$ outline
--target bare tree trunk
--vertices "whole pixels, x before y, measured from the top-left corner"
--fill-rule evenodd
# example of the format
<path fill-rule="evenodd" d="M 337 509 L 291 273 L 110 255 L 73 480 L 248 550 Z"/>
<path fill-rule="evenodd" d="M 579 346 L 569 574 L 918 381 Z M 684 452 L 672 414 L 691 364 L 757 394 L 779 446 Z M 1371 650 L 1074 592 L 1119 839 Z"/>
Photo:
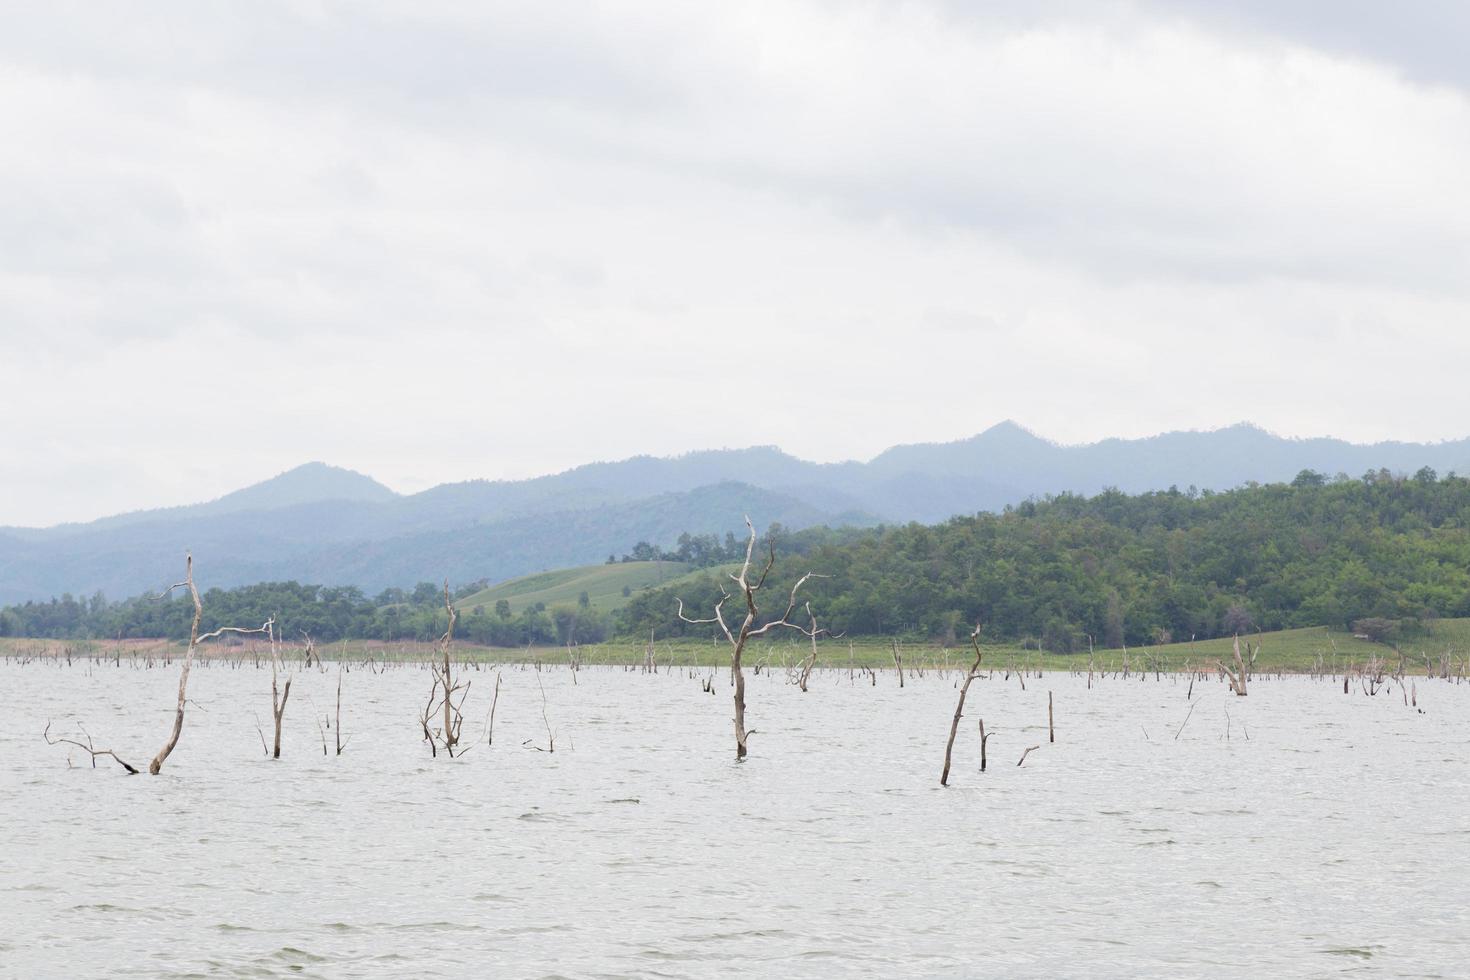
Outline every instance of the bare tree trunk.
<path fill-rule="evenodd" d="M 277 682 L 277 673 L 281 666 L 277 639 L 272 622 L 268 637 L 271 649 L 272 665 L 272 709 L 274 720 L 274 744 L 272 758 L 279 759 L 281 752 L 281 737 L 284 711 L 291 687 L 292 678 L 287 677 L 284 687 L 284 693 L 278 697 Z M 308 639 L 307 656 L 310 659 L 312 647 Z"/>
<path fill-rule="evenodd" d="M 989 735 L 985 732 L 983 719 L 979 719 L 979 731 L 981 742 L 981 758 L 980 771 L 985 773 L 987 766 L 987 744 Z"/>
<path fill-rule="evenodd" d="M 336 755 L 340 757 L 345 747 L 342 737 L 342 733 L 340 717 L 343 664 L 339 660 L 339 673 L 336 693 L 335 726 Z"/>
<path fill-rule="evenodd" d="M 809 635 L 810 639 L 810 653 L 803 666 L 798 682 L 800 690 L 804 693 L 808 691 L 808 682 L 817 657 L 817 641 L 818 631 L 816 618 L 811 609 L 809 601 L 805 605 L 811 624 Z"/>
<path fill-rule="evenodd" d="M 1054 724 L 1053 697 L 1051 690 L 1048 693 L 1048 716 L 1049 742 L 1055 743 Z"/>
<path fill-rule="evenodd" d="M 947 786 L 947 780 L 951 767 L 952 749 L 962 715 L 968 688 L 977 675 L 982 659 L 982 652 L 978 642 L 980 627 L 978 623 L 971 635 L 971 641 L 976 654 L 975 659 L 961 686 L 946 746 L 943 768 L 940 781 L 942 786 Z M 982 735 L 982 759 L 984 752 Z M 980 726 L 983 734 L 983 720 Z"/>
<path fill-rule="evenodd" d="M 892 642 L 892 654 L 895 664 L 900 688 L 904 688 L 904 676 L 901 658 L 898 643 L 895 638 Z"/>
<path fill-rule="evenodd" d="M 192 577 L 192 555 L 186 555 L 186 578 L 183 584 L 189 591 L 194 607 L 189 644 L 179 677 L 176 714 L 172 730 L 165 744 L 150 762 L 149 773 L 155 775 L 160 772 L 163 764 L 176 746 L 182 730 L 187 696 L 187 683 L 195 650 L 199 641 L 199 627 L 202 616 L 202 603 Z"/>

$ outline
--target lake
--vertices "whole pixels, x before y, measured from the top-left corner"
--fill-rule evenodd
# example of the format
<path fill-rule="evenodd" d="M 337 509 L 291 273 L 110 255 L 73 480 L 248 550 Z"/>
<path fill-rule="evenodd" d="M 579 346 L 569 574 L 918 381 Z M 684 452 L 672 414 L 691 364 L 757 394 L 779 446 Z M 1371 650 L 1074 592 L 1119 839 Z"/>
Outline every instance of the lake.
<path fill-rule="evenodd" d="M 1405 705 L 1397 684 L 1371 697 L 1326 678 L 1256 678 L 1248 698 L 1231 697 L 1219 681 L 1171 677 L 1044 675 L 981 678 L 972 685 L 948 789 L 937 785 L 958 675 L 849 677 L 846 670 L 819 671 L 804 694 L 780 672 L 749 676 L 750 760 L 735 764 L 728 672 L 716 672 L 713 695 L 689 672 L 502 668 L 493 745 L 482 744 L 496 671 L 470 669 L 464 738 L 481 742 L 461 758 L 431 757 L 417 722 L 431 679 L 418 665 L 375 672 L 356 664 L 342 678 L 344 754 L 324 756 L 318 719 L 334 710 L 337 665 L 299 674 L 286 711 L 283 758 L 265 759 L 256 722 L 270 736 L 270 671 L 216 660 L 195 666 L 183 737 L 160 776 L 128 776 L 114 764 L 41 739 L 84 724 L 98 743 L 145 767 L 171 725 L 178 668 L 89 662 L 0 664 L 1 975 L 8 976 L 464 977 L 1464 976 L 1470 954 L 1470 687 L 1418 678 L 1418 708 Z M 979 773 L 978 719 L 990 734 L 988 772 Z M 1055 698 L 1057 743 L 1047 744 L 1047 692 Z"/>

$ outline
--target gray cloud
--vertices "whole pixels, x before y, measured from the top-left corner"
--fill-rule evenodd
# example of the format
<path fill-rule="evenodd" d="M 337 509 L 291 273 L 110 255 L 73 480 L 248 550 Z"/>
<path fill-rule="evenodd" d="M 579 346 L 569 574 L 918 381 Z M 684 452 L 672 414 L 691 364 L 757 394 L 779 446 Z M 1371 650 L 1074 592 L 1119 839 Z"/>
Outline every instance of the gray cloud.
<path fill-rule="evenodd" d="M 0 524 L 86 517 L 131 506 L 201 499 L 312 457 L 358 467 L 404 489 L 473 476 L 525 476 L 599 457 L 775 442 L 815 459 L 870 455 L 895 442 L 961 437 L 1008 416 L 1065 441 L 1253 419 L 1284 433 L 1417 438 L 1453 436 L 1470 403 L 1455 374 L 1470 306 L 1470 104 L 1446 55 L 1463 17 L 1450 7 L 1384 13 L 1354 2 L 1326 19 L 1297 4 L 814 2 L 741 4 L 170 3 L 141 9 L 65 2 L 12 13 L 0 39 L 0 410 L 12 424 L 0 456 L 11 500 Z M 1363 366 L 1420 394 L 1414 405 L 1378 406 L 1353 388 Z M 766 366 L 747 374 L 736 351 Z"/>
<path fill-rule="evenodd" d="M 1412 81 L 1470 88 L 1470 61 L 1465 56 L 1464 38 L 1470 37 L 1470 7 L 1456 0 L 1411 0 L 1388 4 L 1373 0 L 1337 0 L 1329 5 L 1311 0 L 1188 0 L 1167 3 L 1154 1 L 1148 6 L 1156 15 L 1187 17 L 1209 27 L 1271 35 L 1329 52 L 1382 62 Z"/>

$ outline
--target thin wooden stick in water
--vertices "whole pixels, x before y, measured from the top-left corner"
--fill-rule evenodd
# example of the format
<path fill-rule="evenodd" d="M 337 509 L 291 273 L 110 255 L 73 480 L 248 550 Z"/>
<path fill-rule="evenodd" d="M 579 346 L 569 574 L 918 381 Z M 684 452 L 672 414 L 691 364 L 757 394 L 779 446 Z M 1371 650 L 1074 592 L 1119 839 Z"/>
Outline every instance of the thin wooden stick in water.
<path fill-rule="evenodd" d="M 1049 742 L 1055 743 L 1054 722 L 1053 699 L 1052 692 L 1048 691 L 1048 704 Z"/>
<path fill-rule="evenodd" d="M 1024 763 L 1028 755 L 1033 751 L 1037 750 L 1041 746 L 1037 745 L 1026 748 L 1017 764 L 1018 767 Z"/>
<path fill-rule="evenodd" d="M 487 745 L 493 745 L 493 725 L 495 712 L 498 701 L 498 693 L 501 681 L 501 677 L 499 672 L 497 672 L 495 687 L 492 699 L 492 704 L 487 719 L 485 732 Z"/>
<path fill-rule="evenodd" d="M 1174 740 L 1178 740 L 1192 713 L 1198 702 L 1192 702 L 1189 711 L 1186 715 L 1186 717 L 1176 733 Z"/>
<path fill-rule="evenodd" d="M 345 745 L 342 739 L 342 732 L 340 720 L 342 676 L 343 666 L 339 660 L 339 672 L 336 696 L 336 714 L 335 727 L 336 755 L 340 757 L 345 747 Z"/>

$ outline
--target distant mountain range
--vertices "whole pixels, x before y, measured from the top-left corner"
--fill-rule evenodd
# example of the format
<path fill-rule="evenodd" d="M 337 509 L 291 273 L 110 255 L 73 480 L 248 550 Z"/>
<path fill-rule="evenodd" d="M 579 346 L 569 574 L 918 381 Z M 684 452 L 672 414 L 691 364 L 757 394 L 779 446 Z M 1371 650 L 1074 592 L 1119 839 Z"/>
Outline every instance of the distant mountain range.
<path fill-rule="evenodd" d="M 1003 508 L 1031 497 L 1068 491 L 1091 494 L 1111 486 L 1132 493 L 1175 486 L 1222 490 L 1250 482 L 1287 481 L 1304 469 L 1361 476 L 1366 470 L 1470 472 L 1470 439 L 1434 444 L 1387 442 L 1364 446 L 1333 439 L 1284 439 L 1246 423 L 1210 432 L 1172 432 L 1149 438 L 1063 447 L 1006 421 L 964 441 L 896 446 L 866 463 L 815 464 L 770 447 L 696 452 L 673 458 L 640 457 L 585 465 L 559 474 L 521 481 L 468 481 L 401 496 L 363 474 L 312 462 L 210 502 L 40 529 L 0 527 L 0 603 L 104 591 L 110 598 L 139 594 L 177 579 L 184 550 L 194 551 L 201 584 L 221 587 L 283 579 L 360 587 L 368 591 L 425 580 L 497 580 L 550 568 L 595 562 L 644 540 L 667 546 L 684 530 L 700 533 L 739 531 L 746 512 L 763 526 L 775 521 L 790 527 L 940 521 L 951 515 Z"/>

